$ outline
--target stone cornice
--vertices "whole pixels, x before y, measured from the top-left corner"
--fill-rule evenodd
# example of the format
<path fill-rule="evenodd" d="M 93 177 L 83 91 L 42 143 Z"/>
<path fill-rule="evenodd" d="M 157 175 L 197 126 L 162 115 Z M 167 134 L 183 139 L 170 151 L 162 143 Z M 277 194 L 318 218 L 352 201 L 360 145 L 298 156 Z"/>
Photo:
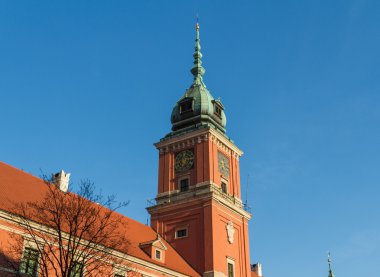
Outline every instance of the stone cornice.
<path fill-rule="evenodd" d="M 194 186 L 190 186 L 189 191 L 185 192 L 173 191 L 169 193 L 162 193 L 157 195 L 156 199 L 156 204 L 149 207 L 147 209 L 150 214 L 154 214 L 159 210 L 172 209 L 174 206 L 191 205 L 195 202 L 210 200 L 211 199 L 219 203 L 224 207 L 244 217 L 249 220 L 252 216 L 251 214 L 243 209 L 243 205 L 240 199 L 230 195 L 223 193 L 219 187 L 215 183 L 205 182 Z"/>
<path fill-rule="evenodd" d="M 214 142 L 220 150 L 229 156 L 234 155 L 237 159 L 244 154 L 229 138 L 215 130 L 211 128 L 203 128 L 198 130 L 187 133 L 177 136 L 166 138 L 154 144 L 157 149 L 162 153 L 166 153 L 172 151 L 179 151 L 179 150 L 191 147 L 201 142 L 210 140 Z"/>

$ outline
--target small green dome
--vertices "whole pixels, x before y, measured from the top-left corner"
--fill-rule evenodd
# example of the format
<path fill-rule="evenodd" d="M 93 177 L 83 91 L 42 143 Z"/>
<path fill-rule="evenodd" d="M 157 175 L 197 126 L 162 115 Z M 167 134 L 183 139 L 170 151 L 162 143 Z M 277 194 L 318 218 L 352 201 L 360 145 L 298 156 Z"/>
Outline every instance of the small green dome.
<path fill-rule="evenodd" d="M 207 89 L 203 81 L 203 74 L 206 72 L 202 65 L 201 57 L 202 58 L 199 35 L 199 24 L 197 23 L 196 28 L 195 53 L 193 54 L 194 60 L 194 65 L 190 72 L 194 75 L 194 81 L 190 87 L 174 106 L 171 116 L 172 130 L 173 132 L 182 131 L 207 126 L 213 127 L 225 134 L 226 119 L 224 107 L 219 99 L 215 100 Z"/>
<path fill-rule="evenodd" d="M 215 127 L 224 133 L 226 124 L 226 118 L 223 105 L 219 100 L 215 100 L 203 84 L 193 84 L 186 92 L 184 96 L 177 102 L 173 109 L 171 117 L 172 129 L 174 131 L 190 127 L 199 127 L 205 125 L 209 125 Z"/>

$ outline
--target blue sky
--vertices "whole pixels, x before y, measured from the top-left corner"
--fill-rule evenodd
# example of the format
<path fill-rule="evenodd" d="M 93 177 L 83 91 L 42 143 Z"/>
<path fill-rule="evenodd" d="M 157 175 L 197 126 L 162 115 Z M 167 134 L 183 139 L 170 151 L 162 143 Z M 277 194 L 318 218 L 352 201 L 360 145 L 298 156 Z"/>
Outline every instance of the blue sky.
<path fill-rule="evenodd" d="M 64 169 L 72 173 L 73 182 L 89 177 L 105 193 L 116 193 L 120 200 L 131 200 L 130 205 L 121 212 L 144 223 L 147 218 L 146 199 L 155 197 L 157 182 L 157 152 L 152 145 L 170 131 L 170 115 L 172 107 L 191 83 L 191 76 L 195 15 L 200 15 L 202 52 L 206 73 L 203 79 L 215 98 L 220 96 L 226 108 L 228 134 L 245 153 L 241 160 L 242 182 L 244 188 L 249 174 L 248 202 L 254 210 L 250 228 L 251 260 L 263 263 L 264 274 L 268 277 L 327 276 L 326 251 L 331 250 L 336 277 L 377 276 L 380 262 L 380 58 L 380 2 L 375 0 L 338 0 L 195 1 L 3 1 L 0 6 L 0 159 L 35 175 Z"/>

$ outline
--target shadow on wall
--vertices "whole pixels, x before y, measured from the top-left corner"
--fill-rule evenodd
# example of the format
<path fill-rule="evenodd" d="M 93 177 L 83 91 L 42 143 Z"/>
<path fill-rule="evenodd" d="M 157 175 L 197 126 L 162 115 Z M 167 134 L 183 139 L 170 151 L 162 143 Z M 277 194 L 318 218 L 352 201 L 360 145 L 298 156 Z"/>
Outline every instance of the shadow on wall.
<path fill-rule="evenodd" d="M 13 258 L 7 253 L 6 253 L 2 250 L 0 250 L 0 276 L 3 277 L 11 277 L 21 276 L 20 272 L 19 274 L 20 261 Z"/>

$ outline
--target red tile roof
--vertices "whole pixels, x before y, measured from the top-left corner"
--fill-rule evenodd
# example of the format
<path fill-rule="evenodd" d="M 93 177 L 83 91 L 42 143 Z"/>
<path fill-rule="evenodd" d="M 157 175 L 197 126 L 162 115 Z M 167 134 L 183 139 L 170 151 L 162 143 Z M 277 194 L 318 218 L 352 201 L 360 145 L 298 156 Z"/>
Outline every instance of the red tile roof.
<path fill-rule="evenodd" d="M 46 184 L 43 180 L 23 171 L 2 162 L 0 162 L 0 210 L 10 211 L 12 205 L 11 201 L 22 202 L 29 202 L 42 200 L 47 190 Z M 170 244 L 163 239 L 162 240 L 167 248 L 165 256 L 166 256 L 165 263 L 162 263 L 153 259 L 144 252 L 139 246 L 139 244 L 149 241 L 153 241 L 158 237 L 154 230 L 147 226 L 130 218 L 122 216 L 126 223 L 126 230 L 130 245 L 128 254 L 157 265 L 191 276 L 200 276 L 170 245 Z"/>

